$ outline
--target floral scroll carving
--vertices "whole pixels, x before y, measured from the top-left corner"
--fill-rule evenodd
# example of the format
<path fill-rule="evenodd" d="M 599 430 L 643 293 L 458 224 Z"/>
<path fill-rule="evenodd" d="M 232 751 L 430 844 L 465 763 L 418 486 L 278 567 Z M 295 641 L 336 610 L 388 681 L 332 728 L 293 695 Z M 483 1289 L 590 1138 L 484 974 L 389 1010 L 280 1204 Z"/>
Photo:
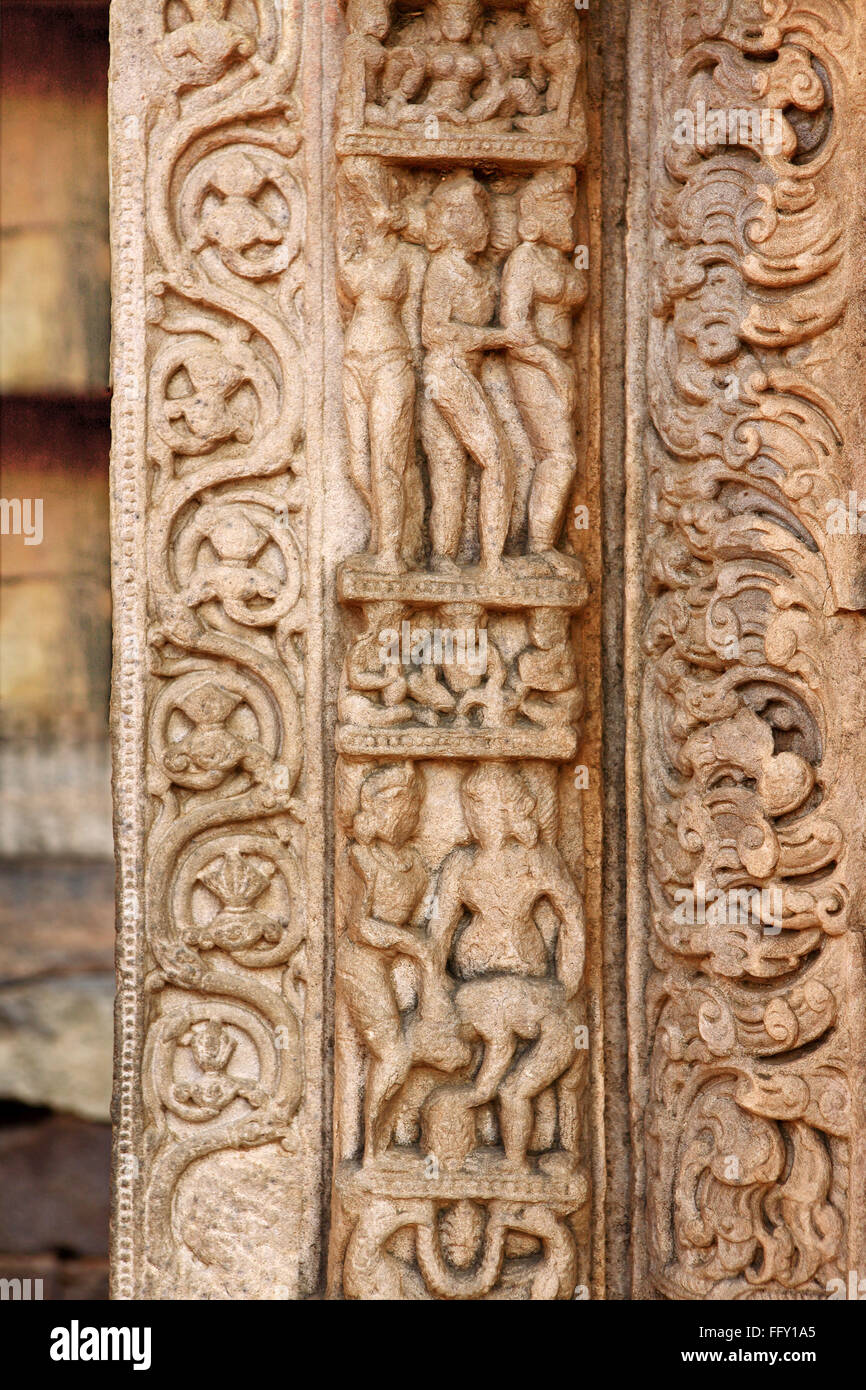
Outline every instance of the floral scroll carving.
<path fill-rule="evenodd" d="M 846 62 L 854 22 L 852 6 L 839 0 L 722 5 L 673 0 L 659 8 L 661 144 L 653 171 L 653 285 L 647 378 L 651 426 L 645 434 L 647 619 L 643 636 L 642 749 L 649 892 L 648 1091 L 644 1121 L 649 1282 L 668 1298 L 817 1298 L 848 1267 L 849 1169 L 858 1143 L 854 1012 L 862 1006 L 855 968 L 856 893 L 850 808 L 857 800 L 844 766 L 846 731 L 862 716 L 863 630 L 837 609 L 839 571 L 826 523 L 829 499 L 846 495 L 847 418 L 837 379 L 821 365 L 843 351 L 852 252 L 835 183 L 847 111 Z"/>
<path fill-rule="evenodd" d="M 145 7 L 151 65 L 145 115 L 146 359 L 145 596 L 149 671 L 146 686 L 146 947 L 144 953 L 143 1130 L 135 1179 L 143 1222 L 142 1252 L 127 1297 L 297 1297 L 301 1291 L 299 1198 L 305 1183 L 300 1124 L 305 1094 L 305 1023 L 311 992 L 319 988 L 320 964 L 308 953 L 303 678 L 307 588 L 301 252 L 304 221 L 300 123 L 293 93 L 301 47 L 296 16 L 270 0 L 170 0 Z M 288 1193 L 274 1265 L 263 1278 L 245 1232 L 229 1251 L 217 1233 L 233 1191 L 235 1207 L 260 1188 Z M 199 1210 L 207 1184 L 213 1230 Z"/>
<path fill-rule="evenodd" d="M 337 592 L 352 623 L 338 695 L 336 934 L 336 1150 L 330 1281 L 334 1295 L 355 1299 L 563 1299 L 587 1295 L 592 1136 L 588 1122 L 586 934 L 578 800 L 571 788 L 584 696 L 577 634 L 590 589 L 568 520 L 581 473 L 580 421 L 586 418 L 586 382 L 575 330 L 590 293 L 587 271 L 576 251 L 584 130 L 580 31 L 571 4 L 483 5 L 472 0 L 433 0 L 420 7 L 350 0 L 337 119 L 337 277 L 342 323 L 346 470 L 368 511 L 369 545 L 341 565 Z"/>

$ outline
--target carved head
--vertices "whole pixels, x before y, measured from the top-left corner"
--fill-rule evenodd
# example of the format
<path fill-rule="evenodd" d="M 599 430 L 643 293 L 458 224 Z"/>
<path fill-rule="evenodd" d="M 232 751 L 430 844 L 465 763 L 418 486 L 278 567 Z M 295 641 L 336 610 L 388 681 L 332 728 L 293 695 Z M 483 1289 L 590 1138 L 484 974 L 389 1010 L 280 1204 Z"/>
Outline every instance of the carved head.
<path fill-rule="evenodd" d="M 252 158 L 242 151 L 229 150 L 220 157 L 219 162 L 209 182 L 209 189 L 226 198 L 230 197 L 250 200 L 258 194 L 267 180 Z"/>
<path fill-rule="evenodd" d="M 530 848 L 538 842 L 539 828 L 535 817 L 536 801 L 518 772 L 508 764 L 492 762 L 479 764 L 464 780 L 461 791 L 461 798 L 467 826 L 474 840 L 484 848 L 497 848 L 512 838 L 525 846 Z"/>
<path fill-rule="evenodd" d="M 490 235 L 490 213 L 488 196 L 482 186 L 469 174 L 461 172 L 450 176 L 441 182 L 431 196 L 427 211 L 427 244 L 432 253 L 452 246 L 461 249 L 470 255 L 476 255 L 485 249 Z"/>
<path fill-rule="evenodd" d="M 366 156 L 353 156 L 342 161 L 339 173 L 338 194 L 347 221 L 361 234 L 371 230 L 381 233 L 402 228 L 406 220 L 397 195 L 396 183 L 392 171 L 379 160 Z"/>
<path fill-rule="evenodd" d="M 223 724 L 243 700 L 242 696 L 229 691 L 213 683 L 208 683 L 194 688 L 178 701 L 178 706 L 196 726 L 210 726 Z"/>
<path fill-rule="evenodd" d="M 227 562 L 249 563 L 256 558 L 270 539 L 268 532 L 256 524 L 245 512 L 238 508 L 216 507 L 203 504 L 198 513 L 197 522 L 202 533 L 206 535 L 219 560 Z"/>
<path fill-rule="evenodd" d="M 573 168 L 545 170 L 534 176 L 526 185 L 519 198 L 519 234 L 524 241 L 543 242 L 566 253 L 575 249 L 573 223 L 576 207 L 576 176 Z"/>
<path fill-rule="evenodd" d="M 212 20 L 221 21 L 225 20 L 229 6 L 229 0 L 186 0 L 186 7 L 191 17 L 193 22 L 200 22 L 204 20 Z"/>
<path fill-rule="evenodd" d="M 414 834 L 417 828 L 421 802 L 420 789 L 411 762 L 377 769 L 363 783 L 360 796 L 360 809 L 353 820 L 353 834 L 361 844 L 372 844 L 376 839 L 395 846 L 404 845 Z"/>
<path fill-rule="evenodd" d="M 431 7 L 432 15 L 444 39 L 449 42 L 464 43 L 471 39 L 482 12 L 482 6 L 479 0 L 435 0 Z"/>
<path fill-rule="evenodd" d="M 570 634 L 570 618 L 567 612 L 553 608 L 539 608 L 531 610 L 528 620 L 528 631 L 531 640 L 536 647 L 545 650 L 551 650 L 568 643 Z"/>
<path fill-rule="evenodd" d="M 574 11 L 571 0 L 527 0 L 526 14 L 544 44 L 549 46 L 560 41 L 572 30 Z"/>
<path fill-rule="evenodd" d="M 789 8 L 785 0 L 702 0 L 692 7 L 684 22 L 684 40 L 687 47 L 692 47 L 706 38 L 723 38 L 736 47 L 751 53 L 765 53 L 777 48 L 782 43 L 783 31 L 779 22 L 785 18 Z"/>
<path fill-rule="evenodd" d="M 438 611 L 443 626 L 455 629 L 463 628 L 468 631 L 486 628 L 488 624 L 488 611 L 483 605 L 460 601 L 441 605 Z"/>
<path fill-rule="evenodd" d="M 391 0 L 347 0 L 347 25 L 351 33 L 362 34 L 380 41 L 384 40 L 389 31 L 391 22 Z"/>

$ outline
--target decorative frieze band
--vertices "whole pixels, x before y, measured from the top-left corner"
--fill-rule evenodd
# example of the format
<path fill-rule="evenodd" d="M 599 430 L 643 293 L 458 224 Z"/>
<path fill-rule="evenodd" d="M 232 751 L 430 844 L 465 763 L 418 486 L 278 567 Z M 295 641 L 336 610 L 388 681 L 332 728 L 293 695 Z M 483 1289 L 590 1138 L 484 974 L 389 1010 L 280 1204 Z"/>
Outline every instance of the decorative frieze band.
<path fill-rule="evenodd" d="M 294 91 L 302 39 L 298 13 L 269 0 L 251 5 L 147 5 L 119 2 L 112 6 L 114 48 L 115 526 L 116 683 L 114 713 L 121 920 L 114 1295 L 143 1298 L 294 1298 L 314 1290 L 321 1160 L 318 1094 L 323 942 L 309 924 L 320 919 L 321 875 L 308 839 L 309 801 L 320 758 L 303 692 L 309 578 L 305 460 L 302 127 Z"/>
<path fill-rule="evenodd" d="M 636 1295 L 681 1299 L 820 1298 L 863 1259 L 863 1104 L 862 798 L 865 626 L 858 611 L 862 586 L 859 539 L 833 525 L 834 513 L 855 482 L 862 453 L 862 297 L 850 209 L 863 195 L 861 90 L 866 27 L 861 7 L 840 1 L 709 4 L 667 0 L 635 27 L 635 57 L 652 76 L 640 119 L 648 142 L 648 187 L 633 166 L 632 555 L 640 554 L 642 596 L 632 587 L 632 788 L 642 794 L 643 818 L 633 806 L 634 873 L 645 873 L 642 934 L 633 911 L 631 1014 L 636 1155 L 638 1159 Z M 646 356 L 637 344 L 639 285 L 648 281 Z"/>

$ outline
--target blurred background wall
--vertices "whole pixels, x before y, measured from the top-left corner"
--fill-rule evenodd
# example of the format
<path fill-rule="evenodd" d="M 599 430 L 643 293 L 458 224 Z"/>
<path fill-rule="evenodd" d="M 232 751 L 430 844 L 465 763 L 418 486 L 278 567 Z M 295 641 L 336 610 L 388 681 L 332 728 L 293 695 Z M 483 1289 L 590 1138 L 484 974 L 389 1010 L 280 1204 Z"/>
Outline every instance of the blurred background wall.
<path fill-rule="evenodd" d="M 108 390 L 109 288 L 107 137 L 108 5 L 1 1 L 0 6 L 0 70 L 0 496 L 3 500 L 0 547 L 0 1277 L 42 1278 L 45 1298 L 106 1298 L 113 959 L 113 882 L 107 725 L 110 667 L 108 519 L 109 394 Z"/>

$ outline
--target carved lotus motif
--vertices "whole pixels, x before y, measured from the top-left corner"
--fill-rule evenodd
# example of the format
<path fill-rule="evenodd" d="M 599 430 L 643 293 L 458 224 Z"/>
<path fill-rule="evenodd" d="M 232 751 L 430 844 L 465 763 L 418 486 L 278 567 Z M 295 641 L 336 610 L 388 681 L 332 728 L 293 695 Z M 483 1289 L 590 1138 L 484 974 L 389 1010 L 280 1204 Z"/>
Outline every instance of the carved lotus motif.
<path fill-rule="evenodd" d="M 219 860 L 212 861 L 198 876 L 221 900 L 228 908 L 245 908 L 254 902 L 266 889 L 275 870 L 271 864 L 266 870 L 260 868 L 238 851 L 230 850 Z"/>

